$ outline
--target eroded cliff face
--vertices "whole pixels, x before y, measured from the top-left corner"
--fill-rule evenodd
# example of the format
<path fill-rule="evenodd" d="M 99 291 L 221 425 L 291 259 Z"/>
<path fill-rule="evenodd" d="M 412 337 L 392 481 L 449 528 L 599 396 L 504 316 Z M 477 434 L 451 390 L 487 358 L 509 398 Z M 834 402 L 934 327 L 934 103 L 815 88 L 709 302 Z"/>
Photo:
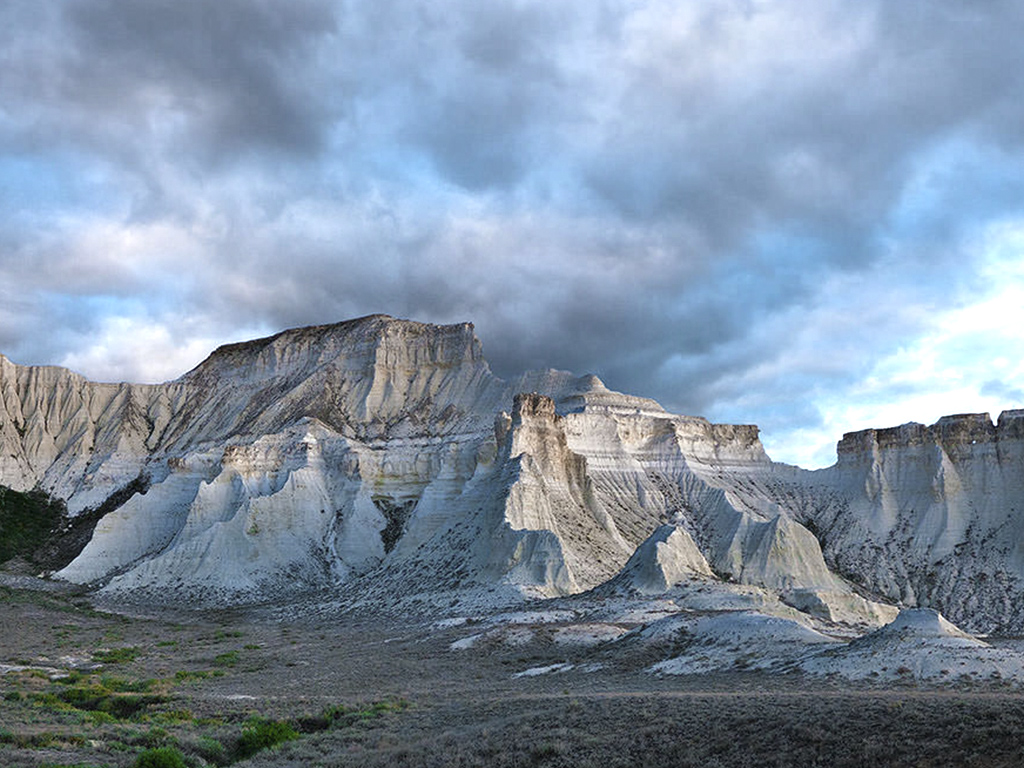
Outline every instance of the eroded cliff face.
<path fill-rule="evenodd" d="M 0 357 L 0 483 L 24 490 L 39 485 L 67 500 L 71 514 L 109 504 L 84 550 L 57 576 L 112 591 L 191 601 L 231 602 L 269 599 L 316 589 L 343 588 L 350 599 L 382 603 L 411 595 L 472 590 L 538 596 L 568 595 L 604 586 L 647 594 L 668 593 L 685 583 L 737 584 L 826 620 L 872 624 L 892 616 L 893 610 L 872 602 L 852 587 L 910 605 L 933 604 L 969 626 L 1024 626 L 1017 586 L 1024 564 L 1016 505 L 1022 494 L 1024 413 L 1006 413 L 996 426 L 983 417 L 955 417 L 928 428 L 919 425 L 847 435 L 836 467 L 813 473 L 773 463 L 763 451 L 755 425 L 721 425 L 665 412 L 656 402 L 609 391 L 597 377 L 550 371 L 527 373 L 507 383 L 492 375 L 470 324 L 436 326 L 373 316 L 335 325 L 292 330 L 261 340 L 223 347 L 181 379 L 155 386 L 96 384 L 58 368 L 23 368 Z"/>
<path fill-rule="evenodd" d="M 1024 411 L 1006 411 L 994 425 L 988 414 L 969 414 L 944 417 L 931 427 L 912 423 L 889 429 L 868 430 L 845 435 L 839 444 L 837 465 L 820 473 L 832 490 L 832 495 L 809 515 L 822 540 L 827 559 L 839 570 L 875 592 L 910 606 L 935 607 L 973 631 L 1018 630 L 1024 626 L 1024 605 L 1021 581 L 1024 567 Z"/>

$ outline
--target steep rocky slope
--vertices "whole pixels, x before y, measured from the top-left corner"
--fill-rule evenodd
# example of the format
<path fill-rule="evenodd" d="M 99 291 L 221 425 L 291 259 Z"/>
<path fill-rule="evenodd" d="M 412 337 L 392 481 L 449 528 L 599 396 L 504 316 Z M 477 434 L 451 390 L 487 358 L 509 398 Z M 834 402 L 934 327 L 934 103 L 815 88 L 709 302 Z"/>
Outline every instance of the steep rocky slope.
<path fill-rule="evenodd" d="M 595 377 L 552 371 L 527 373 L 507 383 L 491 373 L 470 324 L 437 326 L 373 316 L 334 325 L 290 330 L 265 339 L 222 347 L 190 373 L 163 385 L 95 384 L 63 369 L 20 367 L 0 357 L 0 483 L 22 491 L 38 486 L 65 500 L 71 515 L 101 517 L 83 550 L 56 576 L 116 593 L 219 602 L 262 600 L 326 589 L 341 590 L 345 600 L 383 605 L 424 595 L 489 595 L 495 601 L 586 592 L 667 594 L 688 584 L 718 584 L 713 594 L 759 595 L 824 621 L 874 625 L 896 613 L 865 598 L 939 607 L 969 627 L 1021 628 L 1024 615 L 1016 609 L 1022 567 L 1016 500 L 1021 498 L 1021 414 L 1004 414 L 998 426 L 977 417 L 846 436 L 836 467 L 814 473 L 774 463 L 764 454 L 756 427 L 725 425 L 668 413 L 655 402 L 610 391 Z"/>
<path fill-rule="evenodd" d="M 969 414 L 944 417 L 931 427 L 913 423 L 890 429 L 869 430 L 845 435 L 838 447 L 838 464 L 819 473 L 833 492 L 809 508 L 807 517 L 824 544 L 826 558 L 833 566 L 870 590 L 907 605 L 938 608 L 959 623 L 975 631 L 1020 631 L 1024 620 L 1024 411 L 1005 411 L 994 425 L 988 414 Z"/>

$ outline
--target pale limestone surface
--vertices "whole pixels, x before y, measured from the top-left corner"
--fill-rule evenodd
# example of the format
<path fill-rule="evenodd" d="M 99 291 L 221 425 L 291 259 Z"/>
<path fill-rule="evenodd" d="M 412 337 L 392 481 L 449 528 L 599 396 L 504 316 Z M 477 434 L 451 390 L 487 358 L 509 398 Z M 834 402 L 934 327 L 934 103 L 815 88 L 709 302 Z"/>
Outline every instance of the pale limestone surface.
<path fill-rule="evenodd" d="M 20 367 L 0 356 L 0 483 L 21 489 L 39 485 L 66 500 L 72 514 L 89 509 L 141 476 L 150 486 L 101 519 L 91 541 L 59 577 L 162 599 L 221 603 L 271 599 L 329 588 L 348 588 L 345 599 L 378 606 L 425 595 L 477 595 L 481 605 L 497 605 L 516 596 L 556 597 L 605 588 L 680 601 L 689 610 L 760 610 L 860 628 L 882 625 L 896 615 L 892 603 L 936 605 L 969 628 L 1024 628 L 1019 581 L 1024 573 L 1024 479 L 1024 413 L 1004 413 L 997 425 L 975 416 L 849 435 L 841 442 L 838 465 L 815 473 L 771 462 L 751 425 L 715 425 L 702 418 L 669 414 L 653 401 L 609 391 L 598 378 L 559 371 L 531 372 L 505 383 L 491 372 L 470 324 L 437 326 L 373 316 L 335 325 L 291 330 L 266 339 L 221 347 L 192 372 L 164 385 L 95 384 L 65 369 Z"/>
<path fill-rule="evenodd" d="M 953 625 L 937 612 L 930 609 L 905 609 L 893 622 L 847 644 L 810 654 L 798 664 L 803 671 L 817 675 L 838 675 L 854 679 L 894 680 L 904 678 L 953 683 L 965 678 L 983 681 L 1024 681 L 1024 656 L 1012 650 L 996 648 Z"/>

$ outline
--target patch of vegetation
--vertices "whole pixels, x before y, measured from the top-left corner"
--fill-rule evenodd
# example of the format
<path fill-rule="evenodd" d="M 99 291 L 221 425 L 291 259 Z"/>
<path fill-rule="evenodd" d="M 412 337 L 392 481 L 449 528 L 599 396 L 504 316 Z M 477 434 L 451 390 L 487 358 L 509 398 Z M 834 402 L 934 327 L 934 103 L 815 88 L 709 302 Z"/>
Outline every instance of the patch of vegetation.
<path fill-rule="evenodd" d="M 225 667 L 233 667 L 240 661 L 240 653 L 236 650 L 218 654 L 214 659 L 214 665 Z"/>
<path fill-rule="evenodd" d="M 17 589 L 5 586 L 0 586 L 0 600 L 11 605 L 31 605 L 62 613 L 72 613 L 79 617 L 86 616 L 108 618 L 114 621 L 124 621 L 123 617 L 104 614 L 92 608 L 86 600 L 79 599 L 77 590 L 85 591 L 85 587 L 69 587 L 66 594 L 57 594 L 31 589 Z"/>
<path fill-rule="evenodd" d="M 69 708 L 85 712 L 95 712 L 104 713 L 115 719 L 129 719 L 165 700 L 163 696 L 152 694 L 116 692 L 99 684 L 92 684 L 68 686 L 57 692 L 37 695 L 37 699 L 40 703 L 59 709 L 58 701 Z"/>
<path fill-rule="evenodd" d="M 191 680 L 201 680 L 210 677 L 212 673 L 210 671 L 202 670 L 191 671 L 187 670 L 180 670 L 175 672 L 174 679 L 178 682 L 183 682 Z"/>
<path fill-rule="evenodd" d="M 338 705 L 325 708 L 319 715 L 299 717 L 296 721 L 296 726 L 302 733 L 313 733 L 336 728 L 343 728 L 353 726 L 359 723 L 375 719 L 389 713 L 395 713 L 403 711 L 410 706 L 408 701 L 402 697 L 378 702 L 362 707 L 347 707 L 343 705 Z"/>
<path fill-rule="evenodd" d="M 97 651 L 92 654 L 95 661 L 107 664 L 115 664 L 131 662 L 139 655 L 139 648 L 132 646 L 101 650 Z"/>
<path fill-rule="evenodd" d="M 0 731 L 0 744 L 7 744 L 25 749 L 39 749 L 46 748 L 60 741 L 60 738 L 52 732 L 46 731 L 28 734 L 14 734 L 8 731 Z"/>
<path fill-rule="evenodd" d="M 160 747 L 147 750 L 140 754 L 133 764 L 134 768 L 188 768 L 183 755 L 178 749 L 171 747 Z"/>
<path fill-rule="evenodd" d="M 53 681 L 47 690 L 24 694 L 24 698 L 31 702 L 34 707 L 52 712 L 75 713 L 83 720 L 98 725 L 117 723 L 146 715 L 151 708 L 166 701 L 166 695 L 151 692 L 159 683 L 154 680 L 130 680 L 109 676 L 84 675 L 78 671 L 64 678 Z"/>
<path fill-rule="evenodd" d="M 111 691 L 119 693 L 145 693 L 150 691 L 157 685 L 157 681 L 153 679 L 133 680 L 104 675 L 100 678 L 100 682 L 103 686 Z"/>
<path fill-rule="evenodd" d="M 66 514 L 66 508 L 63 502 L 50 496 L 43 490 L 37 489 L 24 493 L 0 485 L 0 564 L 17 556 L 34 563 L 35 554 L 45 541 L 60 525 Z"/>
<path fill-rule="evenodd" d="M 191 710 L 182 708 L 157 713 L 152 718 L 169 723 L 185 723 L 195 721 L 195 716 Z"/>
<path fill-rule="evenodd" d="M 252 718 L 246 723 L 236 748 L 236 754 L 241 759 L 245 759 L 259 752 L 276 746 L 282 743 L 299 738 L 299 734 L 289 723 L 262 718 Z"/>
<path fill-rule="evenodd" d="M 220 766 L 230 765 L 231 759 L 228 751 L 222 743 L 211 737 L 202 735 L 192 747 L 192 751 L 205 761 L 205 762 Z"/>
<path fill-rule="evenodd" d="M 392 551 L 405 531 L 406 524 L 417 504 L 419 499 L 412 499 L 399 503 L 387 496 L 375 496 L 372 500 L 377 509 L 381 512 L 387 522 L 386 527 L 379 532 L 386 554 Z"/>

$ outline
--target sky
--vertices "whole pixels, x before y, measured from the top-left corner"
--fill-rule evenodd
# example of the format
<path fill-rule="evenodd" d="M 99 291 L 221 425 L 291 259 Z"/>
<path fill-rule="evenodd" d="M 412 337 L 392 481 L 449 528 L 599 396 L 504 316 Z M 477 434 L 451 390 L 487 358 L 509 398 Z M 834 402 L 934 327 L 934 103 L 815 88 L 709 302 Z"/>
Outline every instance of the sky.
<path fill-rule="evenodd" d="M 62 364 L 97 380 L 157 382 L 178 377 L 223 343 L 376 313 L 436 323 L 473 322 L 492 368 L 501 376 L 546 367 L 597 374 L 613 389 L 655 398 L 671 411 L 758 426 L 771 457 L 811 468 L 835 462 L 835 443 L 846 431 L 937 420 L 942 414 L 1024 408 L 1024 5 L 1014 0 L 430 0 L 5 0 L 0 6 L 0 351 L 17 364 Z"/>

